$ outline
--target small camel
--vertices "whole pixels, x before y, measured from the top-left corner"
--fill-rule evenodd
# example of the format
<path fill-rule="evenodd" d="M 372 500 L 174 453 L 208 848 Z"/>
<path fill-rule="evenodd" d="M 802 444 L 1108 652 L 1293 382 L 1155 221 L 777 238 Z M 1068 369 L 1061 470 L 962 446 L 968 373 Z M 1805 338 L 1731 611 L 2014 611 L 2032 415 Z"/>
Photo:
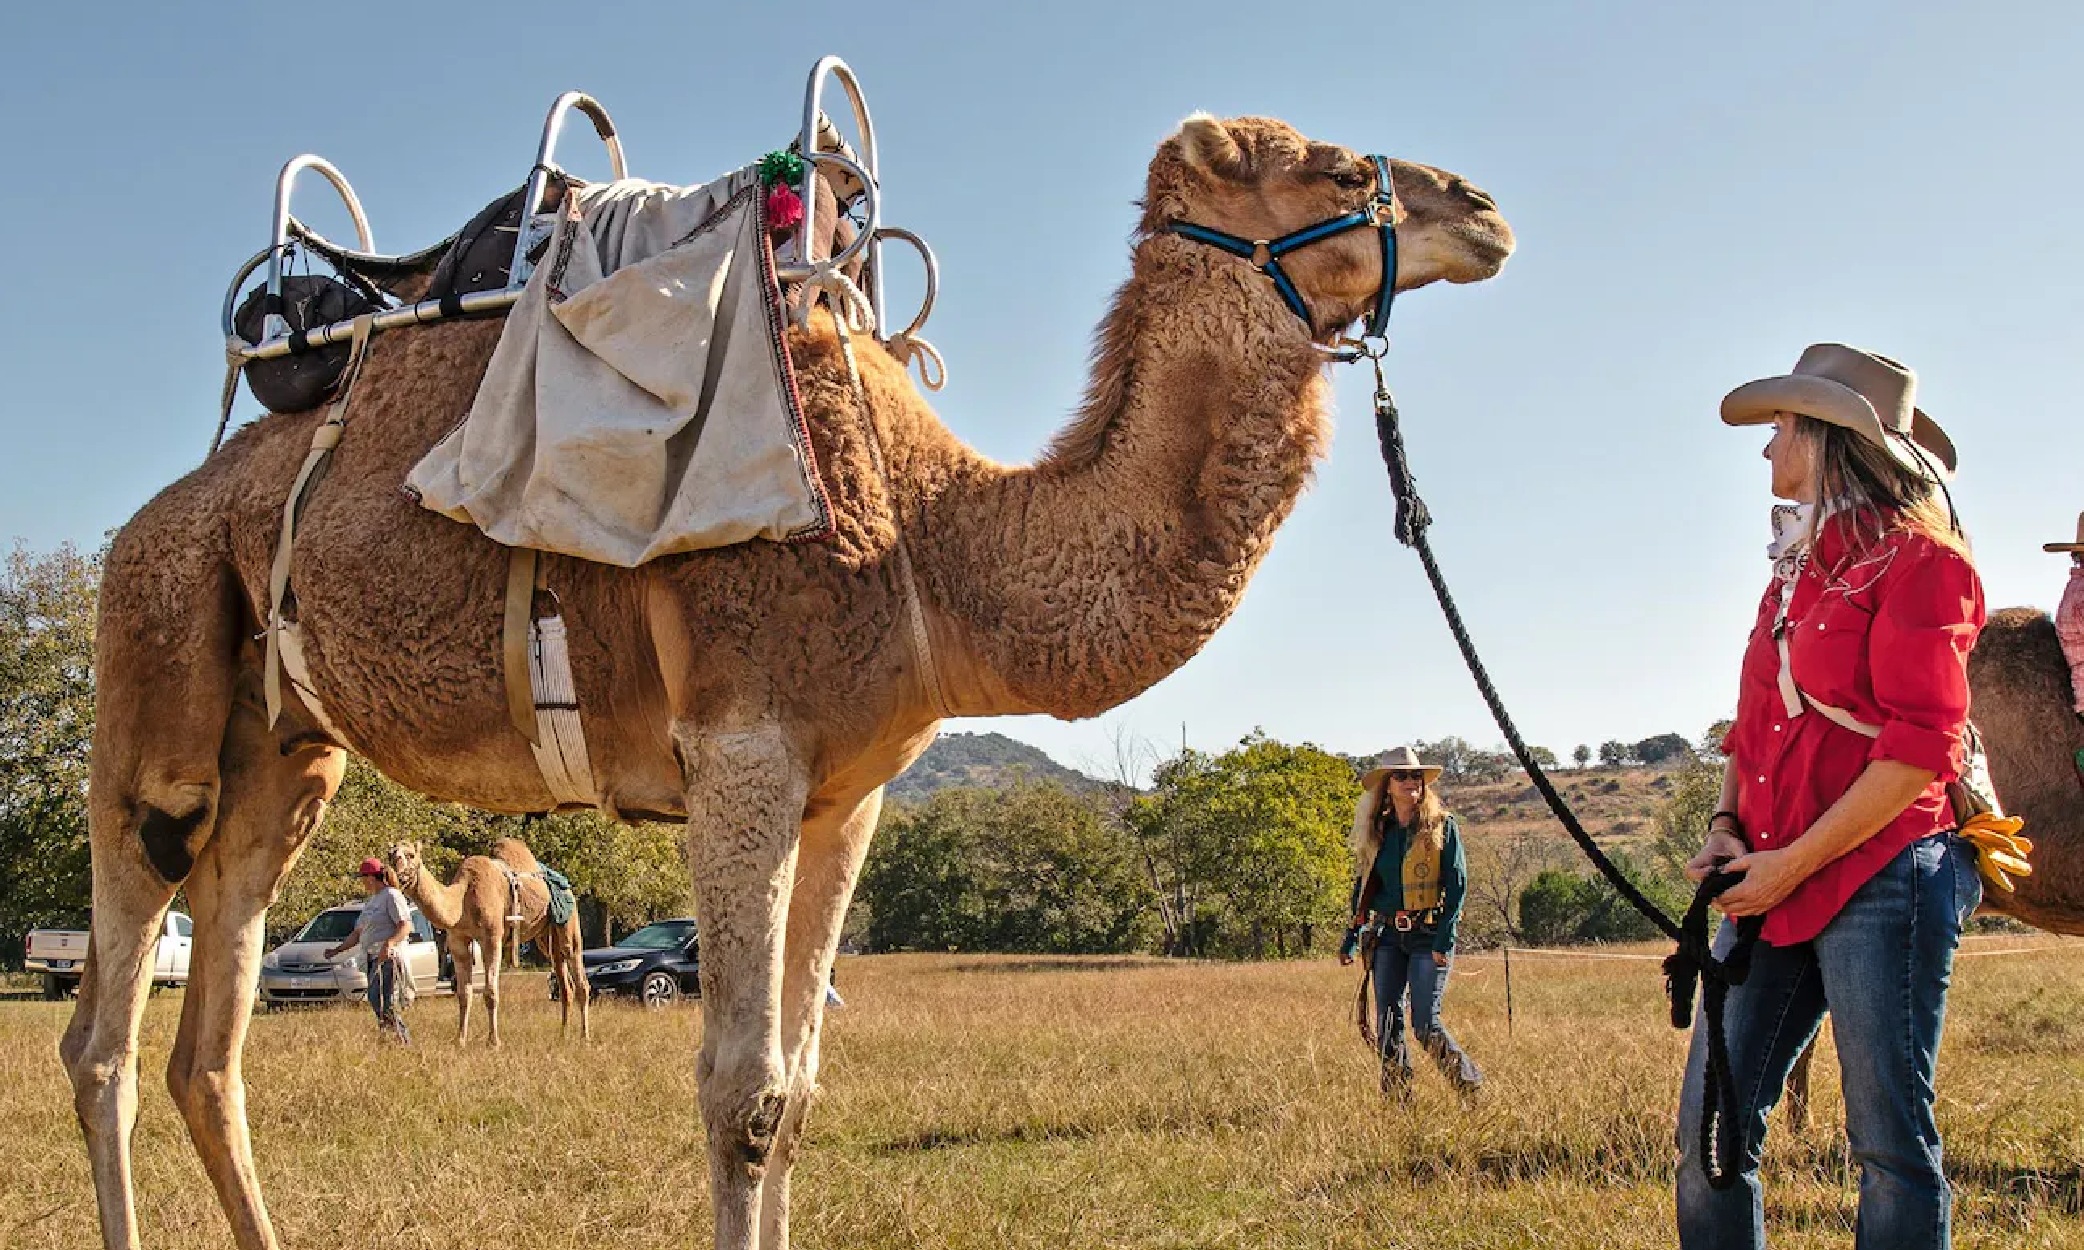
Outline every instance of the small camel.
<path fill-rule="evenodd" d="M 1376 211 L 1375 162 L 1271 119 L 1193 117 L 1160 145 L 1150 165 L 1126 278 L 1100 328 L 1084 406 L 1033 466 L 1001 466 L 963 445 L 932 411 L 896 357 L 864 336 L 848 352 L 824 310 L 785 337 L 837 528 L 824 542 L 742 544 L 619 569 L 546 553 L 538 566 L 569 622 L 575 688 L 602 811 L 623 819 L 684 819 L 700 926 L 705 1023 L 696 1070 L 718 1250 L 786 1250 L 792 1170 L 818 1079 L 824 986 L 887 783 L 927 748 L 943 717 L 1033 713 L 1088 718 L 1135 697 L 1192 658 L 1233 611 L 1331 441 L 1323 346 L 1395 290 L 1490 279 L 1513 251 L 1512 231 L 1489 196 L 1454 173 L 1402 161 L 1389 163 L 1402 215 L 1394 254 L 1368 229 L 1330 235 L 1283 256 L 1284 289 L 1250 260 L 1180 234 L 1179 226 L 1257 241 Z M 97 712 L 89 791 L 95 929 L 76 1011 L 60 1047 L 93 1170 L 105 1246 L 137 1247 L 131 1144 L 150 950 L 170 898 L 183 888 L 195 921 L 194 958 L 167 1080 L 241 1250 L 275 1248 L 248 1133 L 241 1056 L 268 904 L 334 795 L 349 749 L 404 786 L 490 811 L 546 812 L 558 804 L 507 709 L 500 643 L 509 553 L 478 531 L 416 506 L 398 489 L 412 465 L 466 413 L 501 332 L 497 323 L 461 321 L 384 334 L 371 345 L 348 430 L 305 510 L 290 562 L 308 677 L 326 724 L 292 698 L 272 726 L 263 712 L 260 635 L 285 500 L 323 414 L 265 416 L 144 507 L 111 544 L 96 636 Z"/>
<path fill-rule="evenodd" d="M 560 926 L 549 917 L 550 896 L 537 860 L 521 840 L 503 837 L 494 844 L 492 856 L 465 857 L 446 886 L 425 870 L 418 842 L 395 844 L 385 855 L 401 886 L 435 927 L 444 931 L 453 963 L 458 1009 L 458 1045 L 467 1043 L 477 950 L 484 954 L 486 1012 L 490 1046 L 500 1048 L 499 989 L 503 941 L 516 953 L 523 942 L 534 941 L 550 960 L 562 1010 L 561 1031 L 568 1030 L 572 1004 L 577 1003 L 582 1040 L 590 1040 L 589 990 L 581 962 L 582 941 L 577 910 Z"/>

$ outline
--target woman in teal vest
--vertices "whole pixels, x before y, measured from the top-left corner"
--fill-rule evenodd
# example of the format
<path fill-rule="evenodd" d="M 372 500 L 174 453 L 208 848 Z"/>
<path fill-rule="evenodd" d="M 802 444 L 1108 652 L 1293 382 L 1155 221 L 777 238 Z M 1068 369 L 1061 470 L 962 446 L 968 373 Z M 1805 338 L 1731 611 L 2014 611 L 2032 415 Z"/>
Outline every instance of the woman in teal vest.
<path fill-rule="evenodd" d="M 1405 1033 L 1404 997 L 1409 993 L 1411 1031 L 1464 1095 L 1481 1086 L 1482 1074 L 1440 1022 L 1440 1010 L 1450 975 L 1458 922 L 1466 889 L 1466 860 L 1455 817 L 1445 810 L 1431 784 L 1443 769 L 1423 763 L 1405 746 L 1364 775 L 1350 844 L 1354 853 L 1353 921 L 1339 954 L 1344 965 L 1365 949 L 1374 985 L 1383 1092 L 1407 1091 L 1412 1071 Z"/>

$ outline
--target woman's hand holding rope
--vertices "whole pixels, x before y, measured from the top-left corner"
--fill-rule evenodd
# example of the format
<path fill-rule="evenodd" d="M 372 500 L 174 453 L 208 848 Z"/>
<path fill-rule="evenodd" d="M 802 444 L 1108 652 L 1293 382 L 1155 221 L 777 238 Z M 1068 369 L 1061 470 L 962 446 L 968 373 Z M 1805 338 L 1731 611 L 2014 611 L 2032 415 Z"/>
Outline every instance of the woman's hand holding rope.
<path fill-rule="evenodd" d="M 1700 852 L 1687 862 L 1684 869 L 1688 879 L 1696 883 L 1705 880 L 1710 873 L 1747 854 L 1749 849 L 1734 832 L 1716 828 L 1709 833 Z"/>
<path fill-rule="evenodd" d="M 1812 873 L 1817 865 L 1806 862 L 1797 845 L 1789 848 L 1745 853 L 1722 866 L 1725 873 L 1742 874 L 1743 879 L 1719 896 L 1715 905 L 1727 915 L 1740 917 L 1763 914 L 1781 902 Z"/>

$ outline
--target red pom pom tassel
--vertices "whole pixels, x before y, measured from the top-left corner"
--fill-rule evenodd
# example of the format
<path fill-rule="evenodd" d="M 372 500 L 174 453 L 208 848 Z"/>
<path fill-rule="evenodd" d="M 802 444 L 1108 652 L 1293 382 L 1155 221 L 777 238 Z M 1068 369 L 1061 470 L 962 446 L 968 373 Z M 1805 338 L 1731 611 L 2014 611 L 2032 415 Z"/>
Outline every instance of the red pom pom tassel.
<path fill-rule="evenodd" d="M 766 201 L 766 211 L 770 228 L 778 230 L 793 228 L 803 220 L 803 203 L 796 191 L 784 183 L 777 183 L 769 190 Z"/>

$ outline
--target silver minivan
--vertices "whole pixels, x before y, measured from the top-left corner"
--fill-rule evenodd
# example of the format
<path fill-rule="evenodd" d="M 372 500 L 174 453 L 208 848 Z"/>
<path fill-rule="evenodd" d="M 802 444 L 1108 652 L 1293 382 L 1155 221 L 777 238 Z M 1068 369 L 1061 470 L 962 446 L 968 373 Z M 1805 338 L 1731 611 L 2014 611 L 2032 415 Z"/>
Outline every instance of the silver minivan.
<path fill-rule="evenodd" d="M 367 978 L 359 948 L 329 959 L 324 952 L 352 932 L 360 916 L 360 905 L 347 905 L 322 911 L 289 940 L 268 953 L 261 964 L 260 998 L 268 1005 L 361 1000 L 366 996 Z M 452 991 L 445 955 L 429 922 L 416 906 L 409 912 L 410 936 L 401 949 L 414 995 Z"/>

